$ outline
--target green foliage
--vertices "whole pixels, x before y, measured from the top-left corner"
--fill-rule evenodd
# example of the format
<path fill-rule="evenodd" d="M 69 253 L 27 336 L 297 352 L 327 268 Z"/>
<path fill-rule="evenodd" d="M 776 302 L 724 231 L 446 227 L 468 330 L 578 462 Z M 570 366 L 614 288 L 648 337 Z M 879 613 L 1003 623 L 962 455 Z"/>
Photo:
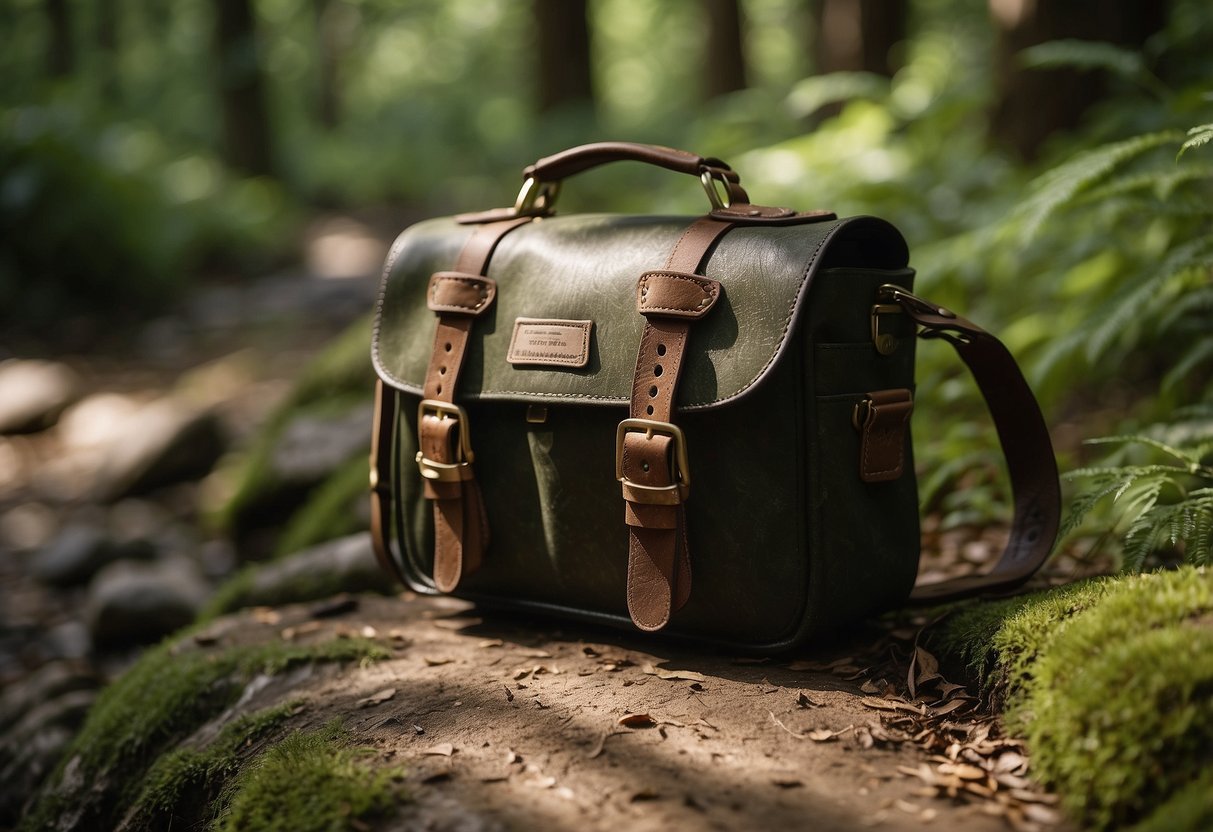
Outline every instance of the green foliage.
<path fill-rule="evenodd" d="M 1005 701 L 1009 728 L 1027 737 L 1034 775 L 1056 790 L 1069 814 L 1085 827 L 1108 829 L 1142 821 L 1142 828 L 1195 832 L 1205 828 L 1211 810 L 1207 786 L 1213 770 L 1213 642 L 1213 575 L 1207 567 L 1185 567 L 1176 570 L 1096 579 L 1000 602 L 970 602 L 927 632 L 927 644 L 946 662 L 964 663 L 981 672 L 995 699 Z"/>
<path fill-rule="evenodd" d="M 291 209 L 282 189 L 269 181 L 240 179 L 226 172 L 212 155 L 172 148 L 163 133 L 142 121 L 116 122 L 77 100 L 59 98 L 42 105 L 0 109 L 0 322 L 32 328 L 100 308 L 130 318 L 160 308 L 183 289 L 187 274 L 205 264 L 231 266 L 263 264 L 281 249 L 279 241 L 292 228 Z"/>
<path fill-rule="evenodd" d="M 1104 500 L 1110 498 L 1114 514 L 1114 528 L 1123 529 L 1123 567 L 1129 570 L 1141 569 L 1151 555 L 1159 551 L 1177 553 L 1192 564 L 1213 564 L 1213 464 L 1213 418 L 1192 419 L 1169 428 L 1176 438 L 1173 445 L 1154 437 L 1142 435 L 1104 438 L 1093 443 L 1135 447 L 1122 452 L 1125 462 L 1075 470 L 1067 477 L 1087 481 L 1088 489 L 1076 500 L 1062 529 L 1062 537 L 1078 528 L 1091 511 Z M 1151 458 L 1162 458 L 1164 462 L 1136 461 L 1131 459 L 1128 450 L 1146 451 Z"/>
<path fill-rule="evenodd" d="M 368 828 L 363 819 L 386 816 L 399 801 L 398 781 L 404 777 L 400 767 L 377 767 L 356 749 L 349 747 L 341 727 L 335 723 L 319 731 L 293 734 L 260 755 L 242 770 L 224 793 L 226 806 L 214 828 L 223 832 L 335 832 Z"/>
<path fill-rule="evenodd" d="M 1213 140 L 1213 124 L 1204 124 L 1189 129 L 1187 134 L 1189 138 L 1185 140 L 1177 154 L 1177 160 L 1182 157 L 1185 152 L 1191 149 L 1202 146 Z"/>
<path fill-rule="evenodd" d="M 64 756 L 65 765 L 55 774 L 23 824 L 23 829 L 43 829 L 71 803 L 80 803 L 80 812 L 100 823 L 116 808 L 135 800 L 144 772 L 160 752 L 178 742 L 233 703 L 247 682 L 258 674 L 274 675 L 301 663 L 331 661 L 372 661 L 388 657 L 384 648 L 366 639 L 336 639 L 311 645 L 297 645 L 279 642 L 235 647 L 215 652 L 192 647 L 189 635 L 167 642 L 145 653 L 133 667 L 101 693 L 81 729 Z M 73 769 L 72 779 L 88 783 L 103 780 L 114 785 L 103 793 L 71 793 L 71 788 L 59 789 L 67 781 L 66 768 Z"/>

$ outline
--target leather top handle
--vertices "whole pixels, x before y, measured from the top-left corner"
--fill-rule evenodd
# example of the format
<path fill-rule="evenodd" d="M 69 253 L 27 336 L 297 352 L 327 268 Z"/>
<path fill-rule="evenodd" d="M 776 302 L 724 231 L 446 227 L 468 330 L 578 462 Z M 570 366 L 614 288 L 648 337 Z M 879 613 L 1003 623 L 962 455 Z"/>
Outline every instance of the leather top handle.
<path fill-rule="evenodd" d="M 704 157 L 686 151 L 655 145 L 624 142 L 600 142 L 574 147 L 540 159 L 523 170 L 525 182 L 515 207 L 516 214 L 550 209 L 561 181 L 566 178 L 604 164 L 620 161 L 636 161 L 699 177 L 715 209 L 725 208 L 734 203 L 749 203 L 749 197 L 741 186 L 738 175 L 724 161 L 714 157 Z M 723 188 L 723 197 L 718 187 Z"/>

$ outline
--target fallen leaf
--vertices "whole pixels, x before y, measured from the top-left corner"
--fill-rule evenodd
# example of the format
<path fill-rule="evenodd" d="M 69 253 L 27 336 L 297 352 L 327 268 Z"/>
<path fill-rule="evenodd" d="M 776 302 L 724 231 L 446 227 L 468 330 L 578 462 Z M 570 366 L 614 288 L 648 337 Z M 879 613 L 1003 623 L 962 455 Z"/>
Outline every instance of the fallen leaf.
<path fill-rule="evenodd" d="M 973 701 L 966 698 L 954 698 L 940 705 L 931 707 L 934 715 L 939 716 L 946 715 L 954 712 L 963 707 L 972 705 Z"/>
<path fill-rule="evenodd" d="M 424 663 L 428 666 L 442 666 L 453 662 L 453 659 L 445 657 L 434 657 L 424 656 L 423 659 Z"/>
<path fill-rule="evenodd" d="M 457 751 L 451 743 L 444 743 L 428 748 L 421 753 L 424 755 L 450 757 Z"/>
<path fill-rule="evenodd" d="M 282 639 L 288 641 L 292 641 L 301 635 L 305 635 L 320 630 L 323 624 L 317 621 L 309 621 L 299 625 L 284 628 L 280 634 Z"/>
<path fill-rule="evenodd" d="M 522 651 L 519 655 L 528 658 L 552 658 L 552 653 L 545 650 L 530 650 L 528 651 Z"/>
<path fill-rule="evenodd" d="M 281 619 L 281 614 L 272 608 L 268 607 L 254 607 L 251 612 L 253 619 L 259 623 L 269 625 L 275 625 L 279 623 Z"/>
<path fill-rule="evenodd" d="M 418 735 L 422 735 L 425 733 L 425 729 L 421 725 L 417 724 L 413 724 L 414 733 Z"/>
<path fill-rule="evenodd" d="M 606 740 L 615 735 L 625 733 L 617 730 L 608 730 L 601 735 L 587 756 L 588 759 L 595 759 L 603 753 L 605 746 Z"/>
<path fill-rule="evenodd" d="M 806 736 L 811 740 L 815 742 L 827 742 L 836 740 L 840 734 L 852 729 L 852 725 L 847 728 L 837 732 L 826 729 L 815 729 L 807 732 Z"/>
<path fill-rule="evenodd" d="M 813 700 L 806 694 L 802 691 L 798 692 L 797 703 L 800 708 L 823 707 L 823 703 L 820 703 Z"/>
<path fill-rule="evenodd" d="M 505 691 L 507 702 L 513 702 L 515 698 L 514 694 L 508 686 L 503 686 Z"/>
<path fill-rule="evenodd" d="M 534 788 L 543 789 L 549 789 L 556 785 L 557 781 L 555 777 L 547 776 L 549 777 L 542 777 L 535 780 L 527 781 L 524 785 Z"/>
<path fill-rule="evenodd" d="M 706 682 L 707 678 L 702 674 L 694 671 L 678 670 L 666 670 L 655 668 L 652 664 L 647 664 L 641 669 L 645 674 L 652 675 L 667 681 L 679 681 L 681 680 L 699 682 Z"/>
<path fill-rule="evenodd" d="M 477 645 L 478 648 L 483 649 L 499 648 L 502 647 L 504 643 L 502 639 L 489 639 L 480 641 Z"/>
<path fill-rule="evenodd" d="M 657 723 L 648 713 L 641 714 L 627 714 L 619 718 L 618 724 L 631 728 L 647 728 L 654 727 Z"/>
<path fill-rule="evenodd" d="M 396 688 L 388 688 L 377 692 L 356 702 L 354 707 L 361 708 L 365 708 L 381 704 L 393 698 L 397 692 Z"/>

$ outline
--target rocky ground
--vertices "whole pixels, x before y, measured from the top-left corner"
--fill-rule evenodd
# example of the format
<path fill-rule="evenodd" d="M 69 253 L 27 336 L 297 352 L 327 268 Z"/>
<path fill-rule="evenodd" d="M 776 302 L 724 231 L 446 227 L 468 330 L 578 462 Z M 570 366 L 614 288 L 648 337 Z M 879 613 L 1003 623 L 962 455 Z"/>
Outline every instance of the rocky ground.
<path fill-rule="evenodd" d="M 372 763 L 400 771 L 388 811 L 349 814 L 350 828 L 492 829 L 545 827 L 915 829 L 938 823 L 963 829 L 1041 828 L 1059 823 L 1054 799 L 1032 784 L 1024 747 L 1002 731 L 974 690 L 917 642 L 922 622 L 907 618 L 856 629 L 845 639 L 811 645 L 796 656 L 757 660 L 676 647 L 624 633 L 497 616 L 455 602 L 402 595 L 357 595 L 313 605 L 289 603 L 337 591 L 390 590 L 376 568 L 365 533 L 322 544 L 231 580 L 250 550 L 217 530 L 213 518 L 233 491 L 228 455 L 246 446 L 308 356 L 371 306 L 376 277 L 325 273 L 324 262 L 345 263 L 359 250 L 367 264 L 383 254 L 372 236 L 339 224 L 306 273 L 202 292 L 174 313 L 132 334 L 133 348 L 47 361 L 12 360 L 0 364 L 0 828 L 13 824 L 56 765 L 92 765 L 73 740 L 105 684 L 122 675 L 150 645 L 200 618 L 208 620 L 174 647 L 216 655 L 252 645 L 306 647 L 355 638 L 378 644 L 358 662 L 320 661 L 284 676 L 230 674 L 222 683 L 241 689 L 235 700 L 160 738 L 187 749 L 280 705 L 275 736 L 313 731 L 340 719 L 350 744 L 373 749 Z M 356 408 L 288 428 L 282 436 L 284 478 L 315 483 L 365 447 L 370 413 Z M 998 530 L 938 533 L 929 519 L 926 527 L 937 556 L 923 566 L 933 576 L 978 567 L 997 552 Z M 102 819 L 130 828 L 153 828 L 179 810 L 119 815 L 112 806 L 93 815 L 59 811 L 54 824 L 87 829 Z M 65 806 L 89 804 L 66 776 L 57 781 Z M 97 762 L 97 782 L 119 782 L 119 773 Z M 124 777 L 147 777 L 152 758 L 124 770 Z M 209 820 L 204 804 L 180 815 L 196 824 Z"/>

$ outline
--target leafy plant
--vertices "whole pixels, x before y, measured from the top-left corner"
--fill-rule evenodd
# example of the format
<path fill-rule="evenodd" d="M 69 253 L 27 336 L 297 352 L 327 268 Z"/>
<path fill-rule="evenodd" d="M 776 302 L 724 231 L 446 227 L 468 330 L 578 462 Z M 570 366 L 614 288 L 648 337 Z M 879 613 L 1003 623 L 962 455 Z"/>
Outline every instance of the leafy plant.
<path fill-rule="evenodd" d="M 1070 471 L 1067 478 L 1087 481 L 1089 487 L 1073 504 L 1061 536 L 1074 532 L 1097 506 L 1110 501 L 1113 518 L 1112 529 L 1123 529 L 1123 569 L 1140 570 L 1154 554 L 1166 551 L 1195 564 L 1213 564 L 1213 406 L 1194 409 L 1194 418 L 1157 431 L 1164 439 L 1145 434 L 1092 439 L 1090 443 L 1119 446 L 1121 460 L 1113 459 L 1102 465 Z"/>

